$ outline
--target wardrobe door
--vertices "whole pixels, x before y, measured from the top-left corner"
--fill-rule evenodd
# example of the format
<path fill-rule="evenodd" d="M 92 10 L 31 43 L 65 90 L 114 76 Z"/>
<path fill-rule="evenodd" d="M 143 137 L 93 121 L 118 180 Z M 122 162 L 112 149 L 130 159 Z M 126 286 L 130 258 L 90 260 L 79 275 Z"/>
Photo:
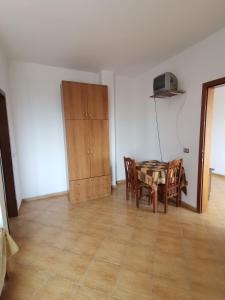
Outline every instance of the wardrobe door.
<path fill-rule="evenodd" d="M 82 179 L 90 177 L 90 156 L 89 151 L 90 147 L 89 142 L 89 120 L 66 120 L 66 124 L 67 146 L 68 160 L 69 180 L 73 180 Z"/>
<path fill-rule="evenodd" d="M 64 115 L 65 119 L 86 119 L 88 118 L 87 109 L 87 85 L 80 83 L 66 81 L 62 81 L 62 92 L 64 107 Z"/>
<path fill-rule="evenodd" d="M 91 167 L 91 177 L 106 175 L 110 175 L 109 160 L 109 151 L 108 130 L 108 121 L 106 120 L 91 120 L 89 121 L 90 127 L 90 141 L 91 157 L 90 161 Z"/>
<path fill-rule="evenodd" d="M 107 86 L 99 85 L 88 84 L 87 87 L 88 115 L 90 119 L 108 119 L 108 93 Z"/>

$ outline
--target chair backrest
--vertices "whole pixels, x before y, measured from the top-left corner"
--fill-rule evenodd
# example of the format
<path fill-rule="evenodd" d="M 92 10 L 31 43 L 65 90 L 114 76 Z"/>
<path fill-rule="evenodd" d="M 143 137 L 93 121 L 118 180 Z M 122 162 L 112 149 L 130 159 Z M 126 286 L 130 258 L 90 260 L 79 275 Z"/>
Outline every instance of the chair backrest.
<path fill-rule="evenodd" d="M 182 159 L 178 159 L 178 160 L 169 161 L 167 168 L 166 181 L 166 191 L 170 193 L 169 191 L 171 190 L 171 195 L 174 194 L 178 193 L 178 190 L 180 186 L 181 174 L 183 160 Z"/>
<path fill-rule="evenodd" d="M 134 186 L 136 183 L 137 179 L 136 164 L 135 160 L 128 157 L 124 157 L 124 163 L 126 179 L 127 183 L 128 183 Z"/>

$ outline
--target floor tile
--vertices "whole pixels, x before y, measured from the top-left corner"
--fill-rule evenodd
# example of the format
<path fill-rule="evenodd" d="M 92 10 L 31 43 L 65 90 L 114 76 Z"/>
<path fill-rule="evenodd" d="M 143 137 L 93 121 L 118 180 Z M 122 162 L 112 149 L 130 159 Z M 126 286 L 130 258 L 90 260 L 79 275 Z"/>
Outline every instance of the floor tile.
<path fill-rule="evenodd" d="M 76 295 L 76 300 L 89 300 L 87 299 L 94 300 L 113 300 L 113 298 L 107 293 L 103 292 L 103 291 L 91 288 L 85 287 L 81 287 L 78 291 Z M 114 299 L 115 300 L 115 297 Z"/>
<path fill-rule="evenodd" d="M 123 297 L 124 292 L 125 293 L 137 295 L 137 294 L 144 297 L 151 297 L 152 293 L 153 282 L 153 278 L 151 275 L 144 273 L 138 272 L 134 272 L 126 269 L 122 269 L 120 272 L 118 279 L 117 285 L 113 295 L 119 298 Z"/>
<path fill-rule="evenodd" d="M 32 298 L 32 300 L 48 300 L 52 299 L 57 300 L 68 300 L 75 299 L 75 296 L 78 289 L 78 286 L 74 285 L 73 281 L 64 278 L 60 276 L 53 276 L 36 292 Z"/>
<path fill-rule="evenodd" d="M 169 204 L 168 214 L 163 214 L 163 204 L 159 205 L 160 213 L 154 214 L 151 207 L 141 205 L 137 210 L 134 199 L 126 200 L 124 186 L 120 186 L 108 197 L 72 205 L 65 196 L 54 199 L 45 199 L 37 201 L 22 203 L 18 218 L 13 218 L 9 220 L 12 235 L 20 247 L 20 252 L 9 260 L 8 269 L 9 276 L 0 299 L 7 300 L 75 299 L 144 300 L 172 299 L 187 300 L 219 300 L 224 299 L 225 291 L 225 258 L 224 254 L 225 244 L 225 203 L 224 199 L 225 189 L 225 180 L 218 177 L 212 177 L 212 189 L 208 213 L 200 215 L 183 208 L 177 208 Z"/>
<path fill-rule="evenodd" d="M 123 257 L 122 263 L 122 267 L 131 271 L 137 272 L 148 273 L 152 273 L 153 271 L 153 257 L 154 259 L 153 251 L 147 246 L 139 245 L 132 243 L 131 243 L 126 247 L 126 251 Z"/>
<path fill-rule="evenodd" d="M 90 265 L 86 273 L 82 282 L 81 281 L 82 286 L 86 286 L 87 287 L 101 290 L 105 292 L 109 292 L 112 291 L 116 284 L 119 272 L 120 267 L 114 264 L 98 261 L 93 261 Z"/>
<path fill-rule="evenodd" d="M 120 243 L 114 240 L 114 241 L 109 238 L 110 239 L 106 238 L 101 244 L 97 252 L 96 253 L 95 257 L 97 260 L 101 260 L 112 263 L 120 265 L 125 252 L 126 245 L 124 243 Z"/>

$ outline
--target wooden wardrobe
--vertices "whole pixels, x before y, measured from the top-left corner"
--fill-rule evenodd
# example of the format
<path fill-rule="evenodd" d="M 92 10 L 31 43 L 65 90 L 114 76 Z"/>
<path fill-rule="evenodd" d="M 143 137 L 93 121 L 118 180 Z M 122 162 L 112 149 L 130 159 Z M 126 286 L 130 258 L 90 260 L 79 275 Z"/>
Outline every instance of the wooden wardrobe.
<path fill-rule="evenodd" d="M 102 85 L 81 83 L 66 81 L 62 81 L 62 97 L 64 113 L 66 137 L 69 186 L 69 199 L 73 203 L 106 196 L 111 193 L 111 179 L 109 161 L 108 118 L 108 95 L 107 86 Z"/>

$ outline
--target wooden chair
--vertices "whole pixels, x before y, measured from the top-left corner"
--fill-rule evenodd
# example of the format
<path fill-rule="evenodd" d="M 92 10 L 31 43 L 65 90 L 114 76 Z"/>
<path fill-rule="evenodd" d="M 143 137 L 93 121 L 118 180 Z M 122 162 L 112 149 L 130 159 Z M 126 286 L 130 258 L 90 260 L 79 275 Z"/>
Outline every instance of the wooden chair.
<path fill-rule="evenodd" d="M 148 190 L 149 202 L 149 204 L 151 204 L 152 196 L 153 192 L 150 186 L 146 185 L 143 181 L 138 180 L 135 160 L 132 159 L 127 157 L 124 157 L 124 162 L 126 178 L 126 199 L 129 200 L 129 193 L 131 193 L 131 195 L 135 196 L 137 209 L 138 207 L 139 209 L 139 200 L 141 196 L 142 198 L 142 189 L 144 188 Z M 155 212 L 155 202 L 153 202 L 153 209 Z"/>
<path fill-rule="evenodd" d="M 134 196 L 135 192 L 135 179 L 136 181 L 135 175 L 136 169 L 134 172 L 134 169 L 135 161 L 132 159 L 128 157 L 124 157 L 125 177 L 126 175 L 126 200 L 129 200 L 129 193 L 131 193 L 131 196 Z"/>
<path fill-rule="evenodd" d="M 181 195 L 180 186 L 182 163 L 183 163 L 182 159 L 178 159 L 178 160 L 169 161 L 167 168 L 166 179 L 166 183 L 164 186 L 163 196 L 164 200 L 164 211 L 166 214 L 167 210 L 168 204 L 168 199 L 173 198 L 177 199 L 176 200 L 176 206 L 180 206 L 181 202 L 180 193 Z"/>

